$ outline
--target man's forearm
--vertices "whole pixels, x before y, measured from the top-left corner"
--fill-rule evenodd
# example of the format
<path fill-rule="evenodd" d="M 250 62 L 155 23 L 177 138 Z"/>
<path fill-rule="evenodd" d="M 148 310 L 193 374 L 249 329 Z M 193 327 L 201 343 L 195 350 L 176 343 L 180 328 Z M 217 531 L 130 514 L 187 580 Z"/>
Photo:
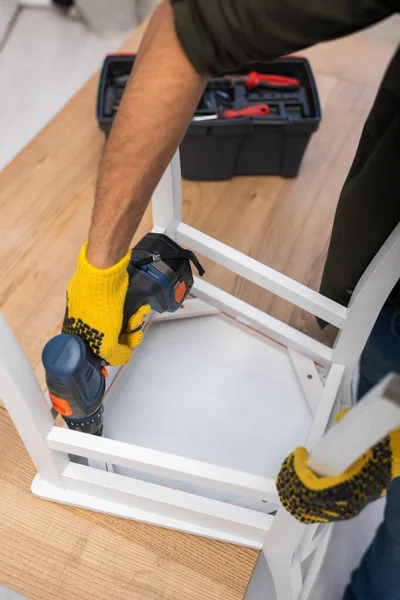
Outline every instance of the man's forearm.
<path fill-rule="evenodd" d="M 206 83 L 208 76 L 199 74 L 193 67 L 186 56 L 175 34 L 172 9 L 165 0 L 157 9 L 148 27 L 135 62 L 133 74 L 128 84 L 106 146 L 100 169 L 87 254 L 88 261 L 96 267 L 105 268 L 118 262 L 126 252 L 156 186 L 179 144 L 185 132 Z"/>

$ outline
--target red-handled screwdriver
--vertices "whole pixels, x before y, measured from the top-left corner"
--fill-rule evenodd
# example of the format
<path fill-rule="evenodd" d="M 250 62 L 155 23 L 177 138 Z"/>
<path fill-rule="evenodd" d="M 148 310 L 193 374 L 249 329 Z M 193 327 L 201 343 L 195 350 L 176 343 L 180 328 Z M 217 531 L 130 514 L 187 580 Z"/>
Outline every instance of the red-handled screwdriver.
<path fill-rule="evenodd" d="M 251 105 L 241 109 L 236 110 L 234 109 L 228 109 L 218 114 L 196 116 L 192 119 L 195 121 L 200 121 L 223 118 L 224 119 L 232 119 L 241 118 L 263 116 L 267 116 L 271 110 L 267 104 L 258 104 L 256 105 Z"/>
<path fill-rule="evenodd" d="M 266 84 L 267 86 L 284 88 L 291 87 L 299 88 L 300 84 L 299 80 L 295 78 L 279 75 L 274 75 L 270 74 L 266 75 L 261 74 L 256 71 L 251 71 L 244 80 L 245 85 L 248 89 L 252 89 L 261 85 Z"/>

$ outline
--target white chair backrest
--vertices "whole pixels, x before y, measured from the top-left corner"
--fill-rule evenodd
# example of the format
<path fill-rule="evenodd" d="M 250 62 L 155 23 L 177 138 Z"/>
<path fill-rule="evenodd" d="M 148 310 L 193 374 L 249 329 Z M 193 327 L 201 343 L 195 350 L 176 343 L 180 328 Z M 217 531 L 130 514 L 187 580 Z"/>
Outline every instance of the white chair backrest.
<path fill-rule="evenodd" d="M 330 362 L 345 365 L 351 373 L 359 357 L 382 307 L 395 284 L 400 277 L 400 223 L 394 230 L 372 261 L 361 278 L 353 294 L 348 308 L 337 303 L 270 268 L 265 266 L 218 242 L 196 230 L 188 227 L 182 223 L 182 204 L 179 153 L 176 153 L 160 182 L 152 198 L 153 220 L 155 225 L 165 230 L 168 235 L 180 242 L 188 245 L 210 257 L 217 262 L 276 294 L 337 326 L 341 330 L 337 337 L 334 349 L 330 355 Z M 311 343 L 303 345 L 306 355 L 311 347 Z"/>
<path fill-rule="evenodd" d="M 400 278 L 400 224 L 398 224 L 371 262 L 360 279 L 352 295 L 348 308 L 348 314 L 345 325 L 336 340 L 333 353 L 333 362 L 343 364 L 352 369 L 357 361 L 368 339 L 370 333 L 381 310 L 394 286 Z"/>

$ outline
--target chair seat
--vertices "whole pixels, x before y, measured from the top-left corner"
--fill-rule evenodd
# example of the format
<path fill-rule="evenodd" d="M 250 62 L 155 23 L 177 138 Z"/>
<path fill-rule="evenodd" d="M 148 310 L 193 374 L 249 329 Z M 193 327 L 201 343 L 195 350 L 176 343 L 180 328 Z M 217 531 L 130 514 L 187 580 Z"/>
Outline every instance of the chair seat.
<path fill-rule="evenodd" d="M 275 479 L 283 459 L 297 445 L 304 443 L 311 421 L 311 417 L 286 348 L 221 314 L 211 316 L 155 323 L 147 333 L 141 347 L 137 349 L 129 366 L 123 368 L 112 385 L 105 404 L 105 435 L 110 438 Z M 189 483 L 168 480 L 148 474 L 121 467 L 115 465 L 115 472 L 174 487 L 186 491 L 230 502 L 235 498 L 232 494 L 201 488 Z"/>

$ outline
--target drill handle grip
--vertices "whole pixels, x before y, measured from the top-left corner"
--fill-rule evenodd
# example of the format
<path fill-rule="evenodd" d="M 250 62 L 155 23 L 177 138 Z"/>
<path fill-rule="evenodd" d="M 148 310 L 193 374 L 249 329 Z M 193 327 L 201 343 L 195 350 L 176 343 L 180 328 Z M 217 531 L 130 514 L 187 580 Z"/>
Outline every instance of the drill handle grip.
<path fill-rule="evenodd" d="M 149 304 L 149 293 L 148 286 L 141 288 L 139 283 L 141 278 L 140 273 L 136 268 L 137 274 L 131 276 L 125 300 L 123 312 L 123 322 L 121 331 L 125 330 L 128 324 L 130 317 L 138 311 L 140 307 L 146 304 Z"/>

